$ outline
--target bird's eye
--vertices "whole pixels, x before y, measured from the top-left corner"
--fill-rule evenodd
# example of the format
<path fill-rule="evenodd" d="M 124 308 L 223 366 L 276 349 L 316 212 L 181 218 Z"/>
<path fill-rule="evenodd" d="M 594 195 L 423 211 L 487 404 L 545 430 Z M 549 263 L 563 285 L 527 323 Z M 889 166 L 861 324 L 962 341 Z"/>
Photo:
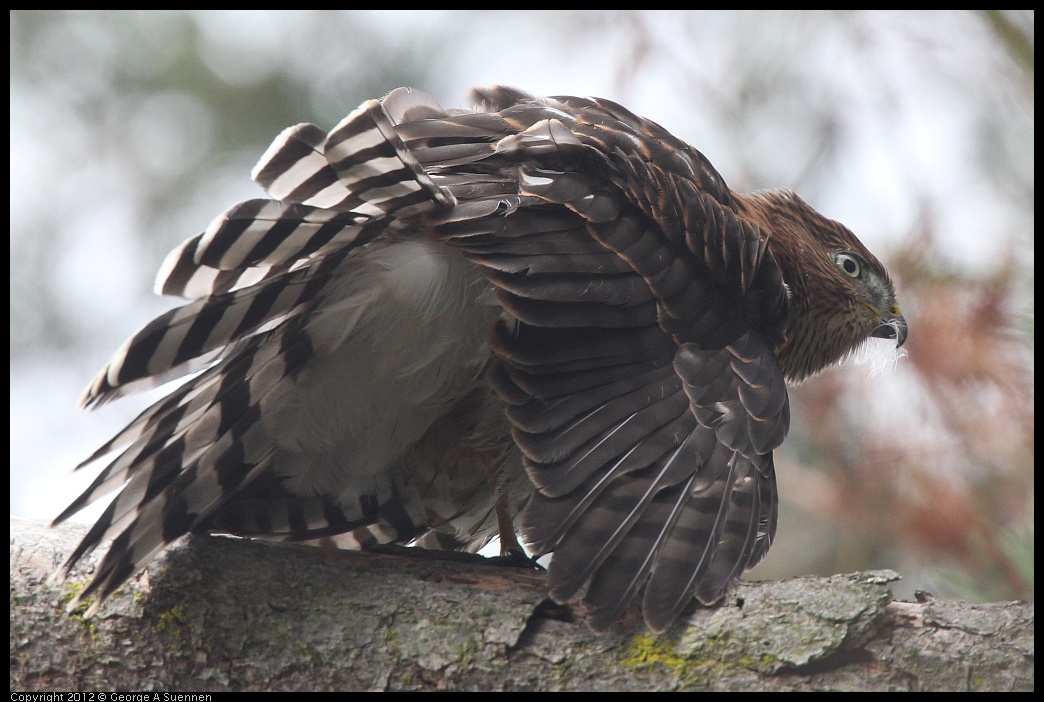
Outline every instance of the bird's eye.
<path fill-rule="evenodd" d="M 835 258 L 835 262 L 840 269 L 848 276 L 854 278 L 860 277 L 862 270 L 862 263 L 856 256 L 846 253 L 838 253 Z"/>

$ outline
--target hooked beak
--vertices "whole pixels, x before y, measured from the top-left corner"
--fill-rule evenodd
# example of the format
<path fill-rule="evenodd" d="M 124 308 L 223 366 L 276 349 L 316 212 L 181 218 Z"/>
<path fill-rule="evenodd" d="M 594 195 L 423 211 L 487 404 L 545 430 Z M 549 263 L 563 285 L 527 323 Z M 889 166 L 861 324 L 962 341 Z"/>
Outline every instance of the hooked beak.
<path fill-rule="evenodd" d="M 901 314 L 889 315 L 881 316 L 879 325 L 871 333 L 871 337 L 891 339 L 896 340 L 897 347 L 902 347 L 907 338 L 908 332 L 908 327 L 905 319 Z"/>

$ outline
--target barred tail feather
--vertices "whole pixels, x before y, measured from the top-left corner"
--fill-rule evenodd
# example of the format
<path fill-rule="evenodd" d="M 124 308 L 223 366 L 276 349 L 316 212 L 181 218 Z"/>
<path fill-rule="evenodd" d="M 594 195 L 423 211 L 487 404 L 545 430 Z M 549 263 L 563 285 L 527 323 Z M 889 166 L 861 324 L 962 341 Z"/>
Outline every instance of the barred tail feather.
<path fill-rule="evenodd" d="M 350 114 L 330 132 L 326 142 L 324 152 L 329 163 L 346 189 L 365 200 L 368 209 L 356 208 L 366 213 L 382 214 L 393 213 L 402 217 L 453 205 L 456 201 L 452 194 L 435 183 L 396 133 L 394 125 L 379 100 L 370 100 Z"/>
<path fill-rule="evenodd" d="M 220 365 L 211 369 L 147 409 L 119 433 L 75 468 L 79 470 L 116 450 L 123 450 L 97 477 L 90 487 L 53 521 L 57 524 L 126 483 L 120 498 L 159 493 L 168 482 L 169 470 L 178 471 L 182 463 L 189 463 L 190 453 L 204 448 L 214 436 L 190 432 L 206 425 L 207 412 L 213 417 L 221 413 L 223 407 L 234 406 L 235 394 L 241 386 L 229 380 L 239 378 L 249 382 L 254 394 L 260 394 L 259 388 L 273 386 L 294 372 L 308 357 L 306 337 L 300 336 L 292 347 L 260 343 L 254 340 Z M 147 474 L 147 483 L 131 479 L 142 473 Z M 291 366 L 286 360 L 294 355 L 298 360 Z"/>
<path fill-rule="evenodd" d="M 454 204 L 455 197 L 432 179 L 395 132 L 395 122 L 380 101 L 370 100 L 351 113 L 328 134 L 313 125 L 298 125 L 283 132 L 268 149 L 253 170 L 254 180 L 274 198 L 282 201 L 374 216 L 393 214 L 402 217 Z M 408 89 L 398 89 L 385 100 L 398 120 L 420 114 L 435 116 L 440 112 L 431 106 L 437 104 Z M 414 102 L 407 98 L 412 93 L 418 96 Z"/>
<path fill-rule="evenodd" d="M 312 354 L 308 338 L 299 332 L 281 335 L 280 341 L 267 344 L 258 339 L 246 355 L 251 361 L 239 364 L 242 375 L 215 368 L 211 373 L 226 389 L 205 411 L 202 418 L 179 427 L 168 439 L 147 445 L 152 450 L 135 457 L 127 473 L 131 478 L 63 566 L 66 571 L 105 539 L 117 535 L 92 583 L 81 594 L 77 601 L 97 591 L 103 600 L 127 578 L 144 566 L 161 548 L 208 519 L 214 511 L 266 470 L 273 458 L 274 444 L 260 420 L 260 409 Z M 101 491 L 95 491 L 89 499 L 95 499 Z"/>
<path fill-rule="evenodd" d="M 380 234 L 386 226 L 364 215 L 259 199 L 239 203 L 214 220 L 203 233 L 186 241 L 167 256 L 157 277 L 156 293 L 196 299 L 254 285 L 332 252 L 362 246 Z"/>
<path fill-rule="evenodd" d="M 374 223 L 372 218 L 352 213 L 346 213 L 300 205 L 291 205 L 269 200 L 250 200 L 232 207 L 210 225 L 199 240 L 193 259 L 201 264 L 224 270 L 235 270 L 249 267 L 285 265 L 304 260 L 323 249 L 339 250 L 360 245 L 359 237 L 364 243 L 381 231 L 381 227 L 375 225 L 366 230 L 366 225 Z"/>
<path fill-rule="evenodd" d="M 346 250 L 324 259 L 312 266 L 299 269 L 250 287 L 204 298 L 172 310 L 156 318 L 122 346 L 89 386 L 81 399 L 81 406 L 92 407 L 121 396 L 148 389 L 204 368 L 227 351 L 228 346 L 278 322 L 303 313 L 351 250 Z"/>
<path fill-rule="evenodd" d="M 348 211 L 361 202 L 340 183 L 336 173 L 329 165 L 323 151 L 328 132 L 312 124 L 300 124 L 283 131 L 273 142 L 252 170 L 252 178 L 273 199 L 287 203 L 300 204 L 341 211 Z"/>

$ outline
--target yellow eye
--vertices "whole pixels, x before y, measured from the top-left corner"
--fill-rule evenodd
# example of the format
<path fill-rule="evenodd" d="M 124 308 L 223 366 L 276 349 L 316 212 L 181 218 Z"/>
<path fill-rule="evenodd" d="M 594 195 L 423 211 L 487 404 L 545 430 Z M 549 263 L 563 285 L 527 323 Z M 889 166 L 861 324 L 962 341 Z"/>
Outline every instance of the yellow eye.
<path fill-rule="evenodd" d="M 838 253 L 835 258 L 835 262 L 840 269 L 847 275 L 852 278 L 856 278 L 861 277 L 863 265 L 860 259 L 853 255 L 848 253 Z"/>

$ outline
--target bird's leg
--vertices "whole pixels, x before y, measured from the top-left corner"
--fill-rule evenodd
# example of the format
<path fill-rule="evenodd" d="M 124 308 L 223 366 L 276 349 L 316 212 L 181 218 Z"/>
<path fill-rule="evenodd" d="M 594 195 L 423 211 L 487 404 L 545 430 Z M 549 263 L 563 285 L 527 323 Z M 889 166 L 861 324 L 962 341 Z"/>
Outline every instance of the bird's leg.
<path fill-rule="evenodd" d="M 500 545 L 500 553 L 501 557 L 520 555 L 528 559 L 524 549 L 518 541 L 515 532 L 508 493 L 504 491 L 497 499 L 494 506 L 498 526 Z M 490 494 L 496 497 L 499 491 L 499 471 L 496 461 L 486 460 L 484 464 Z"/>
<path fill-rule="evenodd" d="M 502 565 L 540 570 L 544 570 L 543 566 L 539 565 L 534 558 L 530 557 L 518 540 L 515 532 L 510 507 L 509 495 L 505 491 L 495 503 L 495 511 L 497 518 L 500 543 L 500 555 L 497 560 Z"/>
<path fill-rule="evenodd" d="M 505 492 L 496 502 L 495 509 L 498 525 L 500 544 L 500 556 L 522 555 L 527 558 L 525 551 L 517 539 L 513 524 L 508 496 Z"/>

